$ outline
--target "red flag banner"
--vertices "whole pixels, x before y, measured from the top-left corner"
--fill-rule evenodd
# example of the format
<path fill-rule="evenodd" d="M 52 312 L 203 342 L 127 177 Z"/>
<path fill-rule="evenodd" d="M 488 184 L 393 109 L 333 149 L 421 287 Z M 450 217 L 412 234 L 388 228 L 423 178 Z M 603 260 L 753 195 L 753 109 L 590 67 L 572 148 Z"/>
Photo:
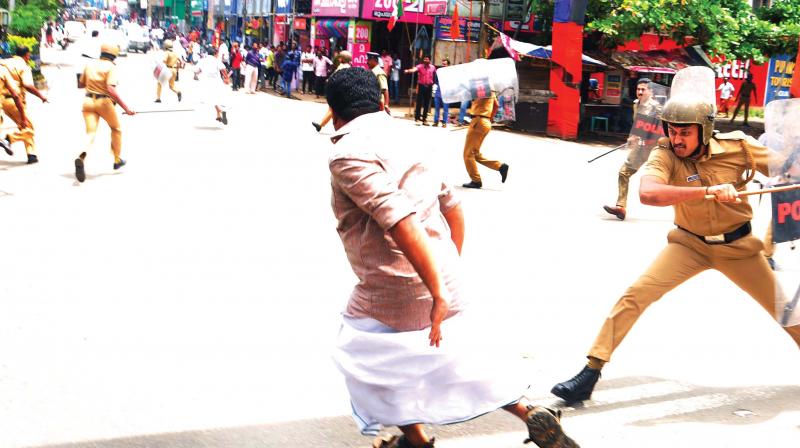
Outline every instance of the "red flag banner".
<path fill-rule="evenodd" d="M 453 8 L 453 13 L 450 30 L 450 35 L 451 39 L 456 40 L 461 39 L 460 29 L 459 22 L 458 9 L 457 5 Z"/>

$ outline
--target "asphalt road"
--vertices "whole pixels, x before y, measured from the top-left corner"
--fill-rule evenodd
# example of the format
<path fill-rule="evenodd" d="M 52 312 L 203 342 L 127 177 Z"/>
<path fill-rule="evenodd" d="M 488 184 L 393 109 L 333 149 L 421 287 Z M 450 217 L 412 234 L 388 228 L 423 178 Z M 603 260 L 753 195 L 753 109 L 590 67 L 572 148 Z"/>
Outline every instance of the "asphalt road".
<path fill-rule="evenodd" d="M 160 107 L 197 110 L 144 114 L 122 118 L 126 167 L 114 172 L 104 124 L 87 161 L 88 181 L 79 185 L 74 181 L 72 161 L 84 146 L 83 120 L 69 52 L 46 54 L 51 104 L 30 100 L 41 164 L 26 167 L 21 146 L 13 158 L 0 157 L 0 298 L 0 447 L 368 447 L 370 440 L 357 434 L 343 381 L 329 356 L 340 313 L 355 281 L 334 228 L 326 159 L 330 129 L 318 135 L 309 124 L 326 110 L 324 105 L 263 95 L 231 94 L 228 127 L 215 123 L 212 111 L 196 104 L 196 86 L 187 72 L 182 76 L 183 103 L 167 92 Z M 628 220 L 620 223 L 600 208 L 616 198 L 616 173 L 626 154 L 619 152 L 588 165 L 586 161 L 609 148 L 504 132 L 492 132 L 485 141 L 484 152 L 511 165 L 508 182 L 501 185 L 499 175 L 485 170 L 483 191 L 462 190 L 468 230 L 462 259 L 473 306 L 486 319 L 481 331 L 495 353 L 523 359 L 530 370 L 530 398 L 537 403 L 560 405 L 549 393 L 550 386 L 578 372 L 586 352 L 610 307 L 665 243 L 673 212 L 667 208 L 644 207 L 632 196 Z M 800 353 L 767 314 L 719 273 L 707 271 L 686 283 L 649 309 L 606 367 L 594 399 L 579 408 L 565 408 L 564 428 L 584 447 L 792 447 L 800 436 Z M 521 447 L 525 429 L 509 415 L 496 413 L 465 424 L 431 429 L 440 447 Z M 429 149 L 432 161 L 454 185 L 467 181 L 461 157 L 465 132 L 416 127 L 409 121 L 406 133 L 385 138 Z M 131 55 L 119 61 L 122 94 L 137 111 L 152 110 L 155 91 L 148 55 Z M 757 234 L 764 231 L 765 202 L 755 222 Z"/>

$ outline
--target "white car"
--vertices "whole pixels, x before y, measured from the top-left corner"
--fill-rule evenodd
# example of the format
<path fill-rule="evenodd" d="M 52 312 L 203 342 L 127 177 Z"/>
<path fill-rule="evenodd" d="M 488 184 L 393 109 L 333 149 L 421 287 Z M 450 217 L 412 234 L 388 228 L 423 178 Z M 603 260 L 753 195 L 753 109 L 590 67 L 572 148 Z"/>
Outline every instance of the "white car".
<path fill-rule="evenodd" d="M 109 43 L 118 46 L 120 56 L 127 56 L 129 44 L 128 39 L 122 30 L 114 29 L 101 29 L 99 32 L 99 38 L 102 43 Z"/>
<path fill-rule="evenodd" d="M 77 41 L 83 37 L 86 33 L 86 29 L 85 25 L 81 22 L 75 21 L 67 21 L 64 25 L 64 32 L 66 35 L 68 41 L 73 43 Z"/>

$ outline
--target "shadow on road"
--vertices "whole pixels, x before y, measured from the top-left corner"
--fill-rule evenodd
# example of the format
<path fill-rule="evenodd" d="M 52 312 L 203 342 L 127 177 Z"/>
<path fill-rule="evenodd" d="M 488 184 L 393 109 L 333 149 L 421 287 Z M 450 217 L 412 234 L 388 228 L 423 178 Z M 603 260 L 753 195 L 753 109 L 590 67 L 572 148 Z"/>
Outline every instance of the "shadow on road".
<path fill-rule="evenodd" d="M 667 393 L 605 401 L 589 401 L 584 405 L 571 408 L 565 407 L 565 422 L 572 418 L 593 416 L 628 409 L 627 418 L 620 418 L 620 425 L 648 426 L 679 423 L 706 423 L 739 425 L 763 423 L 785 411 L 800 411 L 800 386 L 760 386 L 740 388 L 718 388 L 685 384 L 666 379 L 649 377 L 629 377 L 601 381 L 595 395 L 603 395 L 627 388 L 663 390 L 663 385 L 669 385 Z M 214 447 L 261 448 L 307 446 L 323 446 L 327 448 L 367 448 L 371 439 L 359 435 L 354 423 L 349 416 L 334 417 L 241 427 L 199 430 L 42 446 L 37 448 L 177 448 Z M 442 440 L 519 431 L 521 443 L 527 434 L 521 421 L 500 410 L 466 423 L 434 428 L 432 433 Z M 532 401 L 543 405 L 548 399 L 540 398 Z M 393 432 L 397 432 L 396 428 L 389 428 Z"/>

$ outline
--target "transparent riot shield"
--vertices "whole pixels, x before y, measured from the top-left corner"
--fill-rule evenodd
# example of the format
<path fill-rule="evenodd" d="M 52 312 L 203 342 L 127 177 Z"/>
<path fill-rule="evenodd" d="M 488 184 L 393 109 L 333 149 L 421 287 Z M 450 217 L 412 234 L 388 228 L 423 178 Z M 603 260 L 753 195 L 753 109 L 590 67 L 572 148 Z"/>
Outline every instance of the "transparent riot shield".
<path fill-rule="evenodd" d="M 767 237 L 772 241 L 765 241 L 775 265 L 776 303 L 776 318 L 784 326 L 792 326 L 800 324 L 800 248 L 796 248 L 800 233 L 800 189 L 771 193 L 772 209 L 771 231 Z M 800 99 L 771 101 L 765 109 L 765 133 L 760 140 L 774 151 L 770 164 L 770 188 L 789 187 L 800 184 Z"/>
<path fill-rule="evenodd" d="M 672 97 L 682 97 L 686 96 L 695 99 L 702 99 L 709 104 L 714 105 L 714 114 L 716 115 L 715 73 L 711 68 L 698 66 L 693 66 L 682 69 L 676 73 L 673 79 L 670 93 Z"/>
<path fill-rule="evenodd" d="M 505 103 L 516 103 L 519 93 L 518 80 L 515 63 L 511 58 L 491 59 L 479 59 L 472 62 L 442 68 L 437 71 L 443 103 L 454 103 L 489 97 L 493 91 L 498 98 L 504 98 Z"/>
<path fill-rule="evenodd" d="M 642 147 L 649 149 L 653 148 L 660 137 L 664 136 L 664 132 L 661 120 L 661 112 L 664 105 L 668 99 L 670 91 L 669 87 L 652 82 L 645 84 L 637 84 L 636 89 L 636 94 L 637 98 L 634 104 L 634 112 L 633 121 L 628 142 L 629 149 L 641 148 Z"/>

